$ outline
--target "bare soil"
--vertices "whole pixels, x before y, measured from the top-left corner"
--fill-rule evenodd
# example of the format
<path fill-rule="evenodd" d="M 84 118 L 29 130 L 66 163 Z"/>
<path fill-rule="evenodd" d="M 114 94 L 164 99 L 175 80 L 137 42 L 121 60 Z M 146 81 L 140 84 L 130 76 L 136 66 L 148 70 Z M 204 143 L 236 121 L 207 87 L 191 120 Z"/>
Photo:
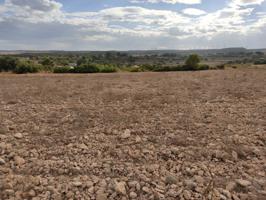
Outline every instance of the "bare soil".
<path fill-rule="evenodd" d="M 165 73 L 129 73 L 77 75 L 58 75 L 50 74 L 28 75 L 0 75 L 0 199 L 24 199 L 43 200 L 78 199 L 82 200 L 131 199 L 170 199 L 234 199 L 266 199 L 266 69 L 253 69 L 237 70 Z"/>

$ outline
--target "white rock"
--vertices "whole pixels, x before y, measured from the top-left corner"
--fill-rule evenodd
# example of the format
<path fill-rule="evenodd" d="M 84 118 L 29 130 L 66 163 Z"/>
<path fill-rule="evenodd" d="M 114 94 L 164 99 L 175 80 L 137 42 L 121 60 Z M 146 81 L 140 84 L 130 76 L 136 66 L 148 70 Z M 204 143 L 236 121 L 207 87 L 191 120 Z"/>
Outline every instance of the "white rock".
<path fill-rule="evenodd" d="M 123 139 L 126 139 L 130 137 L 131 135 L 131 131 L 128 129 L 126 129 L 121 135 L 122 140 Z"/>
<path fill-rule="evenodd" d="M 126 186 L 125 188 L 126 183 L 124 182 L 117 182 L 116 181 L 115 186 L 114 188 L 117 193 L 124 195 L 126 195 Z"/>
<path fill-rule="evenodd" d="M 14 159 L 16 165 L 20 166 L 24 164 L 25 164 L 25 160 L 21 157 L 19 156 L 15 156 Z"/>
<path fill-rule="evenodd" d="M 4 165 L 6 163 L 4 159 L 0 158 L 0 165 Z"/>
<path fill-rule="evenodd" d="M 77 187 L 78 187 L 82 186 L 82 182 L 76 181 L 77 182 L 73 182 L 73 185 Z"/>
<path fill-rule="evenodd" d="M 22 139 L 23 137 L 23 135 L 21 133 L 17 133 L 13 136 L 18 139 Z"/>
<path fill-rule="evenodd" d="M 129 197 L 133 199 L 137 198 L 137 194 L 134 192 L 130 192 L 129 196 L 131 196 Z"/>
<path fill-rule="evenodd" d="M 251 185 L 251 182 L 246 180 L 241 179 L 237 179 L 236 182 L 237 184 L 243 187 L 247 187 Z"/>

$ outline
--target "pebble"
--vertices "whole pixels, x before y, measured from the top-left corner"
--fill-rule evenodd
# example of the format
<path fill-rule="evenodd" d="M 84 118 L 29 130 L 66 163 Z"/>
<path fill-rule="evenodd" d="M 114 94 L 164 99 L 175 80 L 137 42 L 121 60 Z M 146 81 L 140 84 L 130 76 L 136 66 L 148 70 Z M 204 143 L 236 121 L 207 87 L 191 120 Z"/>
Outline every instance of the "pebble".
<path fill-rule="evenodd" d="M 236 183 L 234 182 L 229 182 L 228 184 L 227 182 L 226 189 L 226 190 L 231 191 L 233 191 L 235 188 L 236 187 Z"/>
<path fill-rule="evenodd" d="M 100 192 L 97 192 L 96 196 L 96 200 L 107 200 L 108 198 L 107 194 L 102 191 L 98 191 Z"/>
<path fill-rule="evenodd" d="M 137 194 L 134 192 L 130 192 L 129 196 L 131 196 L 129 197 L 133 199 L 137 198 Z"/>
<path fill-rule="evenodd" d="M 20 166 L 24 164 L 25 164 L 25 160 L 21 157 L 19 156 L 15 156 L 14 159 L 16 165 Z"/>
<path fill-rule="evenodd" d="M 124 139 L 130 138 L 131 135 L 131 131 L 128 129 L 127 129 L 121 134 L 121 138 Z"/>
<path fill-rule="evenodd" d="M 197 185 L 196 183 L 191 180 L 185 180 L 185 185 L 188 189 L 193 190 L 194 190 Z"/>
<path fill-rule="evenodd" d="M 4 159 L 0 158 L 0 165 L 4 165 L 6 163 Z"/>
<path fill-rule="evenodd" d="M 183 191 L 183 193 L 184 199 L 189 200 L 191 200 L 191 193 L 187 190 Z"/>
<path fill-rule="evenodd" d="M 126 195 L 126 186 L 125 188 L 126 183 L 124 182 L 115 182 L 115 187 L 114 188 L 117 193 L 124 195 Z"/>
<path fill-rule="evenodd" d="M 241 179 L 237 179 L 236 182 L 237 184 L 243 187 L 247 187 L 251 185 L 251 182 L 246 180 Z"/>
<path fill-rule="evenodd" d="M 170 185 L 175 184 L 178 182 L 177 178 L 173 175 L 167 175 L 165 179 L 165 183 Z"/>
<path fill-rule="evenodd" d="M 13 136 L 17 139 L 22 139 L 23 137 L 24 136 L 20 133 L 17 133 Z"/>
<path fill-rule="evenodd" d="M 79 187 L 82 186 L 82 182 L 80 182 L 76 181 L 78 182 L 73 182 L 73 184 L 75 187 Z"/>

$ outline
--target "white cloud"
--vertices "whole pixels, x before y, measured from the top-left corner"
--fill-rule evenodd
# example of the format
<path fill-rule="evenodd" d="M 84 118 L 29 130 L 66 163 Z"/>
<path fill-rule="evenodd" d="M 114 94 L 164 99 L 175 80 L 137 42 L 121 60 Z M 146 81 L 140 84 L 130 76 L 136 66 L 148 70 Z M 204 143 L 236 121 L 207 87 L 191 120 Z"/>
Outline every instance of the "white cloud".
<path fill-rule="evenodd" d="M 206 14 L 206 12 L 202 10 L 193 8 L 187 8 L 181 11 L 183 12 L 183 13 L 187 15 L 197 16 Z"/>
<path fill-rule="evenodd" d="M 45 12 L 49 11 L 56 10 L 60 9 L 62 6 L 63 5 L 53 0 L 6 0 L 6 2 L 7 4 L 13 6 L 11 5 L 17 6 L 29 8 L 33 10 L 45 11 Z"/>
<path fill-rule="evenodd" d="M 261 4 L 266 0 L 232 0 L 232 4 L 235 5 L 243 6 L 256 5 Z"/>
<path fill-rule="evenodd" d="M 184 4 L 200 4 L 201 2 L 201 0 L 130 0 L 130 2 L 135 3 L 162 3 L 175 4 L 179 3 Z"/>
<path fill-rule="evenodd" d="M 6 0 L 5 4 L 0 5 L 0 45 L 4 48 L 24 47 L 40 49 L 70 49 L 74 50 L 81 49 L 98 49 L 102 50 L 111 49 L 135 49 L 170 48 L 178 48 L 223 47 L 225 40 L 229 46 L 247 46 L 263 45 L 263 42 L 254 42 L 256 34 L 260 39 L 266 32 L 266 16 L 262 11 L 257 15 L 250 17 L 254 11 L 255 4 L 245 0 L 241 0 L 242 3 L 240 7 L 240 0 L 232 0 L 230 4 L 223 8 L 214 12 L 206 13 L 205 11 L 193 8 L 188 8 L 178 12 L 169 10 L 149 9 L 137 6 L 105 8 L 96 12 L 69 12 L 63 11 L 61 4 L 53 0 Z M 151 0 L 154 2 L 159 0 Z"/>

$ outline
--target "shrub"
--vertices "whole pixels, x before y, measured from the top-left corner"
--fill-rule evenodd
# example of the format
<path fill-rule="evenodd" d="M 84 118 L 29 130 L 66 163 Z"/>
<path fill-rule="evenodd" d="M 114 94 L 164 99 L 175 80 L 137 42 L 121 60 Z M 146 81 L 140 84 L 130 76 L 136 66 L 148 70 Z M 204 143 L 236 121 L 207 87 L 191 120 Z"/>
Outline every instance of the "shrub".
<path fill-rule="evenodd" d="M 53 60 L 49 58 L 45 57 L 47 58 L 44 58 L 41 62 L 42 65 L 45 66 L 53 66 L 54 64 Z"/>
<path fill-rule="evenodd" d="M 254 62 L 255 65 L 259 65 L 266 64 L 266 59 L 260 59 L 262 60 L 258 60 Z"/>
<path fill-rule="evenodd" d="M 193 70 L 196 70 L 198 66 L 198 65 L 200 62 L 200 57 L 196 54 L 192 54 L 186 59 L 185 64 L 186 68 Z"/>
<path fill-rule="evenodd" d="M 198 64 L 197 70 L 209 70 L 210 69 L 209 65 L 205 64 L 200 64 L 199 66 Z"/>
<path fill-rule="evenodd" d="M 16 68 L 17 62 L 17 58 L 12 57 L 8 56 L 2 56 L 4 57 L 0 57 L 0 72 L 5 71 L 12 71 Z"/>
<path fill-rule="evenodd" d="M 116 67 L 107 65 L 102 66 L 98 67 L 100 68 L 100 72 L 103 73 L 111 73 L 119 71 L 118 70 Z"/>
<path fill-rule="evenodd" d="M 220 70 L 221 70 L 225 69 L 225 65 L 223 64 L 219 64 L 221 65 L 217 65 L 216 68 Z"/>
<path fill-rule="evenodd" d="M 144 72 L 145 70 L 140 66 L 132 66 L 134 67 L 130 67 L 129 70 L 131 72 Z"/>
<path fill-rule="evenodd" d="M 53 70 L 54 73 L 73 73 L 74 72 L 74 68 L 73 67 L 65 66 L 63 67 L 55 67 Z"/>
<path fill-rule="evenodd" d="M 100 67 L 96 66 L 98 65 L 92 64 L 82 64 L 82 65 L 75 67 L 74 70 L 75 73 L 96 73 L 100 72 Z"/>
<path fill-rule="evenodd" d="M 18 74 L 29 73 L 36 73 L 40 71 L 41 69 L 41 67 L 29 61 L 19 61 L 17 65 L 13 71 L 13 72 Z"/>

